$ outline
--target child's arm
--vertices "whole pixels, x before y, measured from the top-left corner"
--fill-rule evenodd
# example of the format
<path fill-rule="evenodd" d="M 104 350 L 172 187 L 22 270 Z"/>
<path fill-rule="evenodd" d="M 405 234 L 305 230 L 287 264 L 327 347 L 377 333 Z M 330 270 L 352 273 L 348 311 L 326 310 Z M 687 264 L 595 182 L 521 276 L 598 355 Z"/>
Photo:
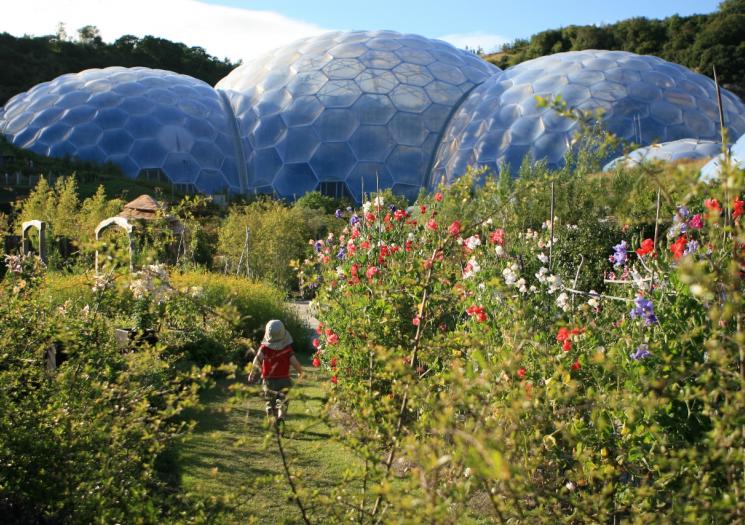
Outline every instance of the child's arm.
<path fill-rule="evenodd" d="M 261 349 L 259 349 L 256 354 L 252 364 L 252 368 L 250 373 L 248 377 L 248 381 L 250 384 L 255 383 L 258 379 L 259 374 L 260 376 L 260 369 L 263 358 L 263 353 Z"/>
<path fill-rule="evenodd" d="M 290 363 L 297 372 L 299 376 L 302 376 L 302 366 L 298 360 L 295 356 L 296 355 L 292 355 L 290 359 Z"/>

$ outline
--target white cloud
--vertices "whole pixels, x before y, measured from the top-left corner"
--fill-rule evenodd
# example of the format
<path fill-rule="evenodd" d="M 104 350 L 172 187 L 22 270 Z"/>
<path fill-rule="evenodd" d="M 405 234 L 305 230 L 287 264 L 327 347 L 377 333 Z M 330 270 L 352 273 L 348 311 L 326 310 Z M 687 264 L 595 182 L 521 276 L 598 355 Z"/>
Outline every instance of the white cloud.
<path fill-rule="evenodd" d="M 304 37 L 319 34 L 327 31 L 317 26 L 289 18 L 274 12 L 243 9 L 202 3 L 195 0 L 130 0 L 120 1 L 98 0 L 16 0 L 12 8 L 6 6 L 0 19 L 0 30 L 16 35 L 46 35 L 55 33 L 59 22 L 66 24 L 68 34 L 75 35 L 78 28 L 88 25 L 98 26 L 103 41 L 110 42 L 125 34 L 141 37 L 148 34 L 193 46 L 201 46 L 209 53 L 220 58 L 251 60 L 265 52 Z"/>
<path fill-rule="evenodd" d="M 499 50 L 503 44 L 510 42 L 512 39 L 500 35 L 477 31 L 478 32 L 460 33 L 455 33 L 437 37 L 440 39 L 448 42 L 458 48 L 463 49 L 467 47 L 471 49 L 476 49 L 481 48 L 487 53 Z"/>

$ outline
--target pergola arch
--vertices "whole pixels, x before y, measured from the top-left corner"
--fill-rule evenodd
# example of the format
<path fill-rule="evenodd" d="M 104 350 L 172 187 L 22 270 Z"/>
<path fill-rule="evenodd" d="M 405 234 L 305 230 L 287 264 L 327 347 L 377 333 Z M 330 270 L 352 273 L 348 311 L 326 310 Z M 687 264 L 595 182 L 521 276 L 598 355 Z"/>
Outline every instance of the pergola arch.
<path fill-rule="evenodd" d="M 125 230 L 127 234 L 129 253 L 129 267 L 131 272 L 133 269 L 133 254 L 134 248 L 132 236 L 132 232 L 134 227 L 126 218 L 118 216 L 114 216 L 100 222 L 95 229 L 95 238 L 98 242 L 101 233 L 108 228 L 114 226 Z M 97 248 L 95 255 L 95 273 L 99 274 L 99 253 Z"/>
<path fill-rule="evenodd" d="M 29 253 L 31 249 L 30 240 L 27 234 L 28 230 L 35 227 L 39 233 L 39 257 L 44 264 L 47 264 L 46 236 L 46 222 L 39 220 L 30 220 L 22 223 L 21 234 L 21 244 L 23 255 Z"/>

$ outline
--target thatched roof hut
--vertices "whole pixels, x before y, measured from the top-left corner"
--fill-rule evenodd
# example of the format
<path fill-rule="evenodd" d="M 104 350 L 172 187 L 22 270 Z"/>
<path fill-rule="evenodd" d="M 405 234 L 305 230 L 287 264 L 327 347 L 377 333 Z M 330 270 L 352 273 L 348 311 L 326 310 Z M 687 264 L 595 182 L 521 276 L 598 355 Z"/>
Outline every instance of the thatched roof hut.
<path fill-rule="evenodd" d="M 164 214 L 166 207 L 149 195 L 144 194 L 124 205 L 123 209 L 117 216 L 123 217 L 129 220 L 137 219 L 142 220 L 153 220 L 164 217 L 173 232 L 179 234 L 183 230 L 183 226 L 178 219 Z"/>

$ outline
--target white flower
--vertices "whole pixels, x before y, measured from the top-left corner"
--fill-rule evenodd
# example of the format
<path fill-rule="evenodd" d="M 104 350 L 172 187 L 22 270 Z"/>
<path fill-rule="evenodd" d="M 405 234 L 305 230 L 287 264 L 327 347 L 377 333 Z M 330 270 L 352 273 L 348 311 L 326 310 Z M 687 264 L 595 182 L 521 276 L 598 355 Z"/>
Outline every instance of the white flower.
<path fill-rule="evenodd" d="M 384 201 L 383 197 L 379 196 L 376 196 L 374 200 L 374 204 L 377 210 L 384 206 Z"/>
<path fill-rule="evenodd" d="M 471 468 L 469 467 L 467 467 L 464 471 L 463 475 L 464 475 L 465 478 L 469 478 L 472 474 Z"/>
<path fill-rule="evenodd" d="M 473 250 L 477 247 L 481 245 L 481 242 L 478 234 L 470 237 L 465 240 L 465 245 L 469 250 Z"/>
<path fill-rule="evenodd" d="M 548 277 L 549 272 L 548 268 L 544 267 L 541 267 L 537 273 L 535 275 L 539 282 L 542 283 L 546 282 Z"/>
<path fill-rule="evenodd" d="M 481 270 L 480 266 L 474 257 L 472 257 L 465 266 L 463 274 L 463 278 L 466 279 L 470 278 Z"/>
<path fill-rule="evenodd" d="M 542 252 L 538 254 L 537 257 L 542 264 L 547 264 L 549 260 L 548 256 Z"/>
<path fill-rule="evenodd" d="M 505 254 L 505 252 L 502 246 L 501 245 L 497 245 L 495 249 L 496 255 L 498 257 L 503 257 Z"/>
<path fill-rule="evenodd" d="M 559 294 L 556 300 L 556 305 L 565 312 L 570 310 L 569 297 L 566 292 L 561 292 L 563 293 Z"/>
<path fill-rule="evenodd" d="M 337 277 L 341 277 L 340 278 L 345 276 L 345 274 L 344 270 L 342 266 L 337 266 L 336 271 L 336 273 Z"/>
<path fill-rule="evenodd" d="M 362 208 L 364 213 L 368 213 L 372 205 L 373 204 L 369 201 L 363 203 Z"/>
<path fill-rule="evenodd" d="M 565 485 L 566 489 L 570 491 L 574 491 L 575 489 L 575 485 L 570 481 L 568 481 Z"/>
<path fill-rule="evenodd" d="M 490 218 L 486 220 L 485 224 L 490 226 L 491 225 L 493 224 L 493 220 L 494 219 Z"/>
<path fill-rule="evenodd" d="M 587 302 L 587 304 L 593 308 L 597 308 L 600 306 L 599 295 L 596 291 L 592 290 L 590 290 L 589 295 L 590 293 L 590 298 Z"/>
<path fill-rule="evenodd" d="M 536 293 L 538 292 L 538 288 L 534 285 L 531 285 L 529 289 L 530 292 L 532 293 Z"/>
<path fill-rule="evenodd" d="M 518 273 L 517 273 L 519 269 L 516 263 L 511 263 L 508 267 L 504 269 L 502 273 L 505 280 L 505 283 L 509 286 L 514 286 L 518 279 Z"/>
<path fill-rule="evenodd" d="M 549 293 L 553 293 L 556 291 L 561 289 L 562 285 L 560 276 L 555 275 L 550 275 L 546 280 L 549 286 L 548 291 Z"/>
<path fill-rule="evenodd" d="M 520 278 L 515 284 L 515 285 L 521 293 L 527 293 L 526 282 L 524 278 Z"/>

